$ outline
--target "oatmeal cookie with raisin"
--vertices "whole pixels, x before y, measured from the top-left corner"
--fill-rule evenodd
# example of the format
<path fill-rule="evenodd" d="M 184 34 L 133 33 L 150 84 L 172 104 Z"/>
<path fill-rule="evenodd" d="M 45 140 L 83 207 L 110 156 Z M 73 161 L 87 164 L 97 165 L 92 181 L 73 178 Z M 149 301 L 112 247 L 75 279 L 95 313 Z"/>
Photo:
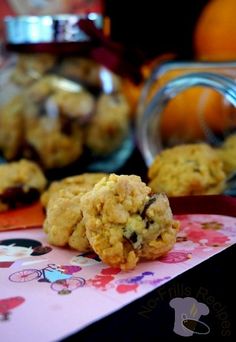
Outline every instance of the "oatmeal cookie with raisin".
<path fill-rule="evenodd" d="M 22 160 L 5 164 L 0 164 L 0 211 L 4 211 L 11 208 L 15 208 L 27 204 L 31 203 L 38 199 L 45 188 L 47 182 L 45 177 L 43 173 L 37 164 L 33 162 L 26 160 L 22 159 Z"/>
<path fill-rule="evenodd" d="M 213 147 L 204 143 L 200 143 L 196 144 L 189 144 L 181 145 L 166 149 L 159 153 L 148 170 L 149 185 L 154 192 L 164 192 L 169 196 L 199 195 L 216 194 L 224 192 L 226 176 L 223 168 L 223 164 Z"/>
<path fill-rule="evenodd" d="M 93 186 L 107 174 L 102 173 L 86 173 L 76 176 L 68 177 L 60 181 L 54 182 L 50 185 L 49 189 L 41 196 L 41 201 L 46 209 L 46 219 L 43 228 L 47 234 L 48 242 L 57 246 L 64 246 L 68 245 L 73 248 L 81 252 L 85 252 L 91 250 L 91 247 L 86 236 L 84 223 L 82 221 L 83 218 L 80 205 L 80 199 L 83 194 L 92 189 Z"/>
<path fill-rule="evenodd" d="M 168 252 L 173 246 L 176 240 L 176 235 L 178 228 L 178 222 L 173 219 L 172 213 L 167 196 L 164 194 L 151 194 L 151 189 L 142 181 L 140 177 L 133 175 L 119 175 L 111 174 L 108 178 L 104 178 L 94 186 L 92 190 L 83 195 L 80 200 L 87 237 L 91 246 L 101 259 L 104 262 L 114 267 L 119 267 L 124 270 L 129 270 L 134 268 L 140 259 L 153 260 Z"/>
<path fill-rule="evenodd" d="M 220 147 L 216 149 L 218 155 L 222 161 L 224 170 L 227 175 L 230 175 L 236 171 L 236 134 L 232 134 L 228 136 Z"/>

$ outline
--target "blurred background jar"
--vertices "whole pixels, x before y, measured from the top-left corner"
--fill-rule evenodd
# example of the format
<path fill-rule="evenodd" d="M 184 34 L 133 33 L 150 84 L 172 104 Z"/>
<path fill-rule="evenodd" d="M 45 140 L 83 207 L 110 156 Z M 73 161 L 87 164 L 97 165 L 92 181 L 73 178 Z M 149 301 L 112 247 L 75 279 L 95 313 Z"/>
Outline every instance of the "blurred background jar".
<path fill-rule="evenodd" d="M 37 161 L 45 171 L 59 178 L 60 170 L 76 173 L 86 170 L 111 172 L 121 167 L 130 155 L 133 149 L 132 137 L 130 133 L 131 119 L 131 109 L 122 88 L 122 78 L 98 62 L 93 56 L 95 50 L 90 38 L 80 26 L 81 22 L 90 29 L 99 30 L 103 29 L 103 16 L 99 13 L 92 12 L 87 14 L 73 15 L 62 14 L 58 15 L 6 17 L 5 21 L 6 33 L 6 58 L 1 70 L 0 81 L 0 150 L 4 159 L 8 161 L 22 158 L 29 158 Z"/>
<path fill-rule="evenodd" d="M 138 108 L 137 117 L 137 142 L 146 164 L 148 168 L 152 163 L 157 155 L 164 149 L 178 145 L 204 142 L 214 147 L 219 154 L 223 162 L 226 174 L 230 175 L 234 173 L 236 169 L 236 62 L 218 62 L 212 63 L 204 62 L 200 63 L 174 62 L 169 62 L 155 68 L 146 83 L 142 91 Z"/>
<path fill-rule="evenodd" d="M 171 39 L 166 43 L 167 48 L 170 47 L 169 51 L 176 52 L 175 56 L 167 63 L 152 68 L 145 83 L 139 99 L 138 118 L 138 133 L 145 130 L 140 122 L 151 122 L 150 115 L 154 117 L 156 121 L 151 124 L 154 128 L 145 133 L 146 137 L 146 147 L 141 147 L 146 164 L 150 164 L 154 154 L 159 152 L 162 148 L 170 147 L 177 144 L 203 141 L 207 141 L 215 145 L 224 145 L 223 141 L 227 140 L 226 146 L 230 145 L 230 150 L 235 151 L 235 147 L 232 142 L 235 130 L 235 112 L 233 100 L 231 95 L 235 92 L 236 28 L 234 17 L 236 2 L 232 0 L 209 0 L 200 2 L 193 1 L 195 8 L 193 13 L 185 1 L 178 4 L 173 12 L 179 24 L 173 20 L 167 20 L 174 36 L 182 32 L 179 38 L 179 46 L 171 44 Z M 152 48 L 157 50 L 164 45 L 161 44 Z M 150 147 L 152 141 L 156 141 L 151 152 Z M 205 73 L 215 74 L 213 83 L 211 76 Z M 142 139 L 136 135 L 140 145 Z M 222 80 L 221 76 L 228 78 L 228 80 Z M 236 154 L 230 156 L 236 160 Z M 160 100 L 160 92 L 164 98 Z M 215 83 L 223 81 L 221 85 Z M 178 43 L 178 37 L 174 40 Z M 181 10 L 184 11 L 181 17 Z"/>

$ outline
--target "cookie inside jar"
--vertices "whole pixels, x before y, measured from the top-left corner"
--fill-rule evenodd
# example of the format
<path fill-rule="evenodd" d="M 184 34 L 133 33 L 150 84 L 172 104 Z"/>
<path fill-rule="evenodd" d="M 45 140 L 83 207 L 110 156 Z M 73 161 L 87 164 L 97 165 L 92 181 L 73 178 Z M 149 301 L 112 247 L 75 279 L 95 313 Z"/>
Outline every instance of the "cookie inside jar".
<path fill-rule="evenodd" d="M 12 161 L 24 158 L 36 161 L 48 175 L 53 174 L 53 179 L 56 174 L 59 178 L 75 173 L 89 171 L 97 171 L 112 172 L 120 168 L 128 158 L 133 150 L 133 141 L 131 131 L 131 108 L 122 88 L 122 78 L 93 59 L 85 51 L 81 52 L 79 47 L 80 41 L 72 41 L 73 53 L 68 49 L 67 42 L 43 42 L 44 50 L 40 52 L 41 42 L 34 44 L 26 44 L 22 38 L 19 44 L 11 37 L 14 53 L 8 57 L 0 75 L 0 85 L 1 89 L 0 102 L 0 154 L 5 161 Z"/>
<path fill-rule="evenodd" d="M 82 161 L 89 167 L 96 168 L 95 161 L 103 162 L 120 149 L 129 136 L 130 116 L 130 110 L 129 105 L 121 89 L 121 81 L 119 77 L 93 61 L 85 58 L 76 58 L 60 61 L 42 55 L 38 56 L 21 55 L 14 66 L 8 72 L 8 81 L 11 85 L 4 90 L 8 100 L 0 102 L 0 149 L 3 156 L 6 160 L 14 160 L 20 157 L 36 160 L 46 170 L 70 166 L 72 164 Z"/>

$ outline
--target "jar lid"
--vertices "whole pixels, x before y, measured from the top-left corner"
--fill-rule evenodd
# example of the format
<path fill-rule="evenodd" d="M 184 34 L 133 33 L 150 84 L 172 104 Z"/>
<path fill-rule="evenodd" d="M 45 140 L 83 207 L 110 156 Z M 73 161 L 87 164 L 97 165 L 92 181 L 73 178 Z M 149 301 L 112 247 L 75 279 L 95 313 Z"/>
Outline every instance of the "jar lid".
<path fill-rule="evenodd" d="M 5 25 L 5 35 L 6 43 L 11 44 L 27 44 L 67 42 L 85 42 L 90 40 L 89 36 L 79 27 L 79 21 L 82 19 L 90 19 L 99 30 L 103 25 L 103 15 L 96 13 L 86 14 L 74 15 L 70 14 L 35 16 L 15 16 L 17 17 L 7 16 L 4 21 Z"/>

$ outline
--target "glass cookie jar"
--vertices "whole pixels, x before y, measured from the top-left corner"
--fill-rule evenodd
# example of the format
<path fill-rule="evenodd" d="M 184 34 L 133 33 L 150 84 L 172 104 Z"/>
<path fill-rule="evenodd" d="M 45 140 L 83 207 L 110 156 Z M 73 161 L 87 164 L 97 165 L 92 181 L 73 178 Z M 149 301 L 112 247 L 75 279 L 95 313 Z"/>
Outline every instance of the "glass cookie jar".
<path fill-rule="evenodd" d="M 215 147 L 219 147 L 223 146 L 223 151 L 230 147 L 231 171 L 236 170 L 236 62 L 219 63 L 177 62 L 170 61 L 157 66 L 153 71 L 143 87 L 139 102 L 137 116 L 136 129 L 137 143 L 147 166 L 151 165 L 155 157 L 161 150 L 175 145 L 187 143 L 206 142 Z"/>
<path fill-rule="evenodd" d="M 51 173 L 55 176 L 69 172 L 76 173 L 84 171 L 102 171 L 111 172 L 121 167 L 132 151 L 133 145 L 130 133 L 130 108 L 122 89 L 122 79 L 102 65 L 91 58 L 91 51 L 93 47 L 89 37 L 79 26 L 81 19 L 91 20 L 97 29 L 102 28 L 102 15 L 94 13 L 86 15 L 73 15 L 8 17 L 5 21 L 6 31 L 6 57 L 1 68 L 0 79 L 0 152 L 3 159 L 9 161 L 24 158 L 32 159 L 38 162 L 46 172 Z"/>

